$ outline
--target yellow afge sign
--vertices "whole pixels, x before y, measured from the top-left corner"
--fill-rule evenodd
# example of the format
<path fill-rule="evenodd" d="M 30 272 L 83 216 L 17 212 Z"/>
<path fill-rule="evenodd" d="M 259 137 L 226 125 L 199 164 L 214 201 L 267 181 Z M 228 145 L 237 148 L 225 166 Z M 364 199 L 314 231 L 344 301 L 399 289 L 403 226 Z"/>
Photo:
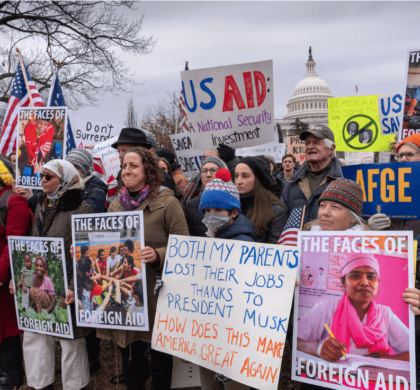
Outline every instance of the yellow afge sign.
<path fill-rule="evenodd" d="M 362 151 L 372 151 L 377 152 L 390 150 L 390 142 L 394 141 L 395 135 L 385 136 L 381 135 L 380 120 L 378 106 L 378 95 L 373 95 L 369 96 L 333 98 L 328 99 L 328 112 L 329 126 L 334 133 L 336 146 L 336 151 L 349 151 L 353 152 Z"/>

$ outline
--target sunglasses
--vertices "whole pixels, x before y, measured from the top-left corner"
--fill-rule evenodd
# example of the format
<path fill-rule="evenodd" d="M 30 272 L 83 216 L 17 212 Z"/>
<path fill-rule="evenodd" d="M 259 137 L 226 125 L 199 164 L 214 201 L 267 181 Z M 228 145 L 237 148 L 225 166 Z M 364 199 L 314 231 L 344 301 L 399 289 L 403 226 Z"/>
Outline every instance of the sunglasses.
<path fill-rule="evenodd" d="M 45 177 L 46 181 L 50 181 L 52 179 L 56 177 L 57 176 L 52 176 L 51 174 L 47 173 L 48 174 L 40 173 L 41 180 L 43 180 Z"/>

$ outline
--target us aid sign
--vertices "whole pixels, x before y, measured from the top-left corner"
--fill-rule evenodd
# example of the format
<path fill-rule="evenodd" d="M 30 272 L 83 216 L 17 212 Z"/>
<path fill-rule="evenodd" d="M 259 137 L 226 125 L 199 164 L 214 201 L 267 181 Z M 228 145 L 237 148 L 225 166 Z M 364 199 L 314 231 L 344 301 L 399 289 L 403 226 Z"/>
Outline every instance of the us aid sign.
<path fill-rule="evenodd" d="M 181 73 L 183 95 L 187 111 L 191 140 L 195 150 L 216 150 L 219 144 L 224 144 L 236 148 L 255 146 L 274 141 L 274 137 L 272 129 L 274 120 L 273 78 L 273 64 L 271 60 L 259 62 L 187 71 Z"/>
<path fill-rule="evenodd" d="M 418 179 L 420 172 L 419 164 L 414 162 L 408 162 L 404 163 L 368 164 L 342 167 L 343 176 L 348 179 L 355 181 L 360 185 L 363 193 L 363 205 L 362 216 L 371 216 L 377 213 L 382 213 L 393 219 L 419 219 L 420 215 L 420 207 L 418 201 L 420 194 L 420 183 Z"/>

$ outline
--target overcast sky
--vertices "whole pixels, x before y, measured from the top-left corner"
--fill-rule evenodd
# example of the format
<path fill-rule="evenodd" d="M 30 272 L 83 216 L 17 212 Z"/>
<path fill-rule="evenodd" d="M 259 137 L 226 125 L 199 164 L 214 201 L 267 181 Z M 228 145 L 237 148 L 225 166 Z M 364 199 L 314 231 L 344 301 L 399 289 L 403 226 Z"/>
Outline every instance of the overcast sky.
<path fill-rule="evenodd" d="M 329 84 L 334 97 L 354 96 L 357 83 L 360 95 L 403 92 L 406 50 L 420 47 L 420 3 L 412 2 L 260 2 L 140 2 L 136 12 L 129 15 L 134 18 L 144 13 L 144 35 L 153 35 L 158 41 L 152 53 L 146 56 L 124 56 L 143 84 L 132 88 L 131 94 L 117 96 L 103 95 L 99 107 L 88 107 L 71 114 L 72 121 L 87 120 L 103 123 L 124 123 L 127 99 L 132 96 L 140 117 L 147 106 L 156 104 L 159 99 L 165 98 L 166 91 L 180 90 L 180 73 L 188 60 L 190 69 L 195 69 L 272 59 L 274 63 L 274 99 L 276 120 L 282 118 L 287 110 L 286 106 L 294 87 L 305 74 L 310 44 L 318 75 Z"/>

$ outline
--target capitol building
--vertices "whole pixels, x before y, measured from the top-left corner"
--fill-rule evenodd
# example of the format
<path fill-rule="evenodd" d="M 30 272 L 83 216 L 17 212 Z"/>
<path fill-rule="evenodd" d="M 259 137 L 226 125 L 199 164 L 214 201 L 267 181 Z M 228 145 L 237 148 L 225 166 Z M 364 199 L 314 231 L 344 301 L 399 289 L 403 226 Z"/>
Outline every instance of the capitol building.
<path fill-rule="evenodd" d="M 292 95 L 287 105 L 287 114 L 281 119 L 276 121 L 281 127 L 283 136 L 293 135 L 292 124 L 296 119 L 309 124 L 310 127 L 319 124 L 328 125 L 328 108 L 327 99 L 333 97 L 328 83 L 318 76 L 315 69 L 316 63 L 313 58 L 311 48 L 309 50 L 309 58 L 306 64 L 306 73 L 302 79 L 296 85 L 293 90 Z"/>

